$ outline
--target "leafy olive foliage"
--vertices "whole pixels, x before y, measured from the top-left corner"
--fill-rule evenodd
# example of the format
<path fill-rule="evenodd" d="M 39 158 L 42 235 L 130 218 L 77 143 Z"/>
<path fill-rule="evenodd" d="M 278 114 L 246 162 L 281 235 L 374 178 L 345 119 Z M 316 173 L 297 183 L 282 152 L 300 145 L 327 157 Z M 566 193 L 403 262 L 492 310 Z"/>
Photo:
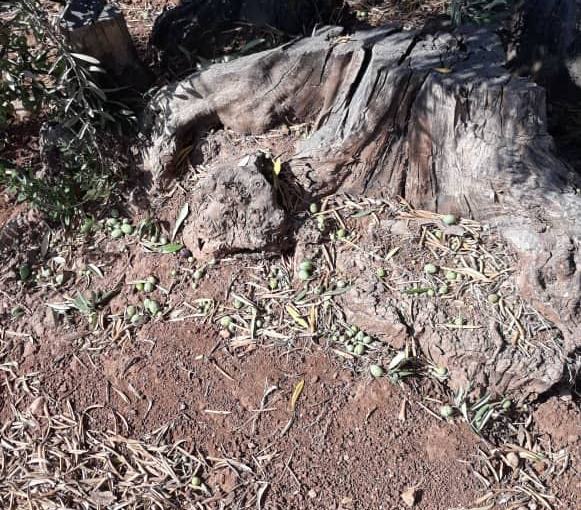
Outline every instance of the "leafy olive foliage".
<path fill-rule="evenodd" d="M 30 113 L 37 120 L 44 120 L 57 127 L 60 135 L 51 141 L 51 151 L 56 153 L 56 164 L 43 166 L 39 153 L 30 153 L 17 164 L 13 161 L 0 161 L 0 181 L 16 194 L 19 200 L 27 200 L 47 213 L 53 219 L 68 223 L 89 204 L 107 200 L 114 188 L 119 172 L 109 156 L 113 151 L 121 134 L 131 128 L 135 121 L 134 113 L 116 98 L 120 92 L 97 60 L 89 56 L 72 52 L 67 46 L 56 24 L 58 20 L 51 19 L 40 0 L 16 0 L 9 2 L 0 2 L 0 130 L 0 149 L 11 153 L 11 144 L 18 144 L 18 138 L 10 136 L 11 128 L 21 121 L 14 115 L 17 108 Z M 29 121 L 30 127 L 38 132 L 41 122 Z"/>
<path fill-rule="evenodd" d="M 449 14 L 453 23 L 457 26 L 463 23 L 475 23 L 480 24 L 491 23 L 497 21 L 508 14 L 515 3 L 515 0 L 451 0 L 449 7 Z"/>

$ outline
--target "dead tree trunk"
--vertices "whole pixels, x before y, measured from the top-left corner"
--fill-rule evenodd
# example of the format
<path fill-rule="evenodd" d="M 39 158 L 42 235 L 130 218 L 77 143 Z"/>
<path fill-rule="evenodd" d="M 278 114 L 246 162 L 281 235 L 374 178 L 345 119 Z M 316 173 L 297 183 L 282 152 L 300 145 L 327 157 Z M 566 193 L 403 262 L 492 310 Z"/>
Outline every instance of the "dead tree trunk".
<path fill-rule="evenodd" d="M 106 4 L 105 0 L 73 0 L 67 6 L 63 14 L 61 27 L 72 50 L 96 58 L 101 64 L 115 79 L 118 84 L 132 87 L 138 90 L 144 90 L 152 83 L 152 76 L 139 59 L 126 25 L 123 15 L 115 6 Z"/>
<path fill-rule="evenodd" d="M 242 133 L 261 133 L 291 118 L 312 124 L 312 133 L 289 160 L 289 167 L 308 193 L 319 196 L 340 190 L 371 195 L 400 195 L 416 206 L 442 212 L 452 212 L 492 223 L 520 255 L 520 292 L 562 330 L 569 351 L 581 346 L 581 200 L 574 174 L 554 153 L 552 138 L 546 133 L 545 90 L 526 79 L 513 78 L 504 66 L 505 55 L 498 37 L 484 29 L 464 29 L 454 34 L 424 35 L 391 27 L 341 37 L 341 29 L 324 29 L 314 36 L 226 64 L 215 65 L 159 92 L 149 107 L 149 131 L 152 142 L 145 155 L 145 164 L 158 182 L 172 171 L 175 154 L 201 130 L 220 125 Z"/>

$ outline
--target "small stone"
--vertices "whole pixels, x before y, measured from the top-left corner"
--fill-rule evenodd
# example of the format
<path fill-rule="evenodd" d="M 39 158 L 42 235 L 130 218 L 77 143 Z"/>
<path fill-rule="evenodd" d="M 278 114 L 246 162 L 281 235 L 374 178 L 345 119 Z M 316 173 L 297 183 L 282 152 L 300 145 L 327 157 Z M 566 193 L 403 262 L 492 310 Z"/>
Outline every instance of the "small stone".
<path fill-rule="evenodd" d="M 509 452 L 506 456 L 506 460 L 508 465 L 513 469 L 517 469 L 520 463 L 520 460 L 517 454 L 513 452 Z"/>
<path fill-rule="evenodd" d="M 414 487 L 410 487 L 412 488 L 409 488 L 401 494 L 401 498 L 405 504 L 409 507 L 413 507 L 415 505 L 417 497 L 417 489 Z"/>

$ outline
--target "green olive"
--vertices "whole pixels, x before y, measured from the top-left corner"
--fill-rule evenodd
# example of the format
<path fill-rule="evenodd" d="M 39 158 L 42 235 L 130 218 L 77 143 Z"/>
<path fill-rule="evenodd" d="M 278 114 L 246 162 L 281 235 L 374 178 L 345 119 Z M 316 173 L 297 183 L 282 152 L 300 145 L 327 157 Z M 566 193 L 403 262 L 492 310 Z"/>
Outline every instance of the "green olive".
<path fill-rule="evenodd" d="M 434 264 L 429 263 L 424 265 L 424 271 L 428 274 L 432 275 L 436 273 L 437 273 L 438 269 Z"/>
<path fill-rule="evenodd" d="M 346 287 L 346 282 L 342 280 L 338 280 L 336 283 L 336 287 L 339 289 L 342 289 Z"/>
<path fill-rule="evenodd" d="M 202 279 L 204 275 L 204 273 L 203 269 L 196 269 L 198 270 L 194 271 L 193 276 L 194 280 L 198 281 Z"/>
<path fill-rule="evenodd" d="M 21 281 L 27 281 L 31 276 L 32 272 L 30 266 L 26 264 L 23 265 L 19 267 L 19 276 Z"/>
<path fill-rule="evenodd" d="M 156 285 L 157 283 L 157 279 L 154 275 L 150 276 L 146 279 L 146 282 L 151 283 L 149 284 Z"/>
<path fill-rule="evenodd" d="M 366 348 L 364 344 L 363 343 L 359 343 L 355 345 L 354 352 L 357 355 L 361 355 L 365 354 L 366 350 Z"/>
<path fill-rule="evenodd" d="M 449 290 L 449 288 L 447 285 L 443 285 L 438 288 L 438 294 L 443 295 L 444 295 L 448 294 Z"/>
<path fill-rule="evenodd" d="M 144 291 L 144 284 L 143 282 L 139 282 L 135 284 L 135 289 L 140 292 Z"/>
<path fill-rule="evenodd" d="M 512 401 L 509 399 L 504 399 L 502 403 L 502 407 L 504 410 L 508 410 L 510 409 L 512 405 Z"/>
<path fill-rule="evenodd" d="M 257 328 L 261 328 L 263 325 L 263 321 L 259 319 L 258 318 L 255 322 L 256 329 Z"/>
<path fill-rule="evenodd" d="M 301 281 L 305 281 L 309 279 L 311 275 L 310 274 L 308 271 L 304 270 L 300 270 L 298 273 L 298 277 Z"/>
<path fill-rule="evenodd" d="M 457 280 L 458 276 L 458 274 L 454 271 L 448 270 L 445 275 L 446 280 L 450 281 L 454 281 Z"/>
<path fill-rule="evenodd" d="M 233 301 L 233 307 L 238 310 L 242 308 L 244 305 L 242 301 L 237 298 L 236 297 Z"/>
<path fill-rule="evenodd" d="M 159 240 L 159 244 L 162 245 L 166 245 L 168 244 L 168 240 L 167 237 L 163 236 L 161 236 Z"/>
<path fill-rule="evenodd" d="M 117 219 L 113 218 L 108 218 L 106 221 L 106 225 L 110 227 L 113 227 L 118 225 L 119 223 Z"/>
<path fill-rule="evenodd" d="M 119 218 L 119 214 L 120 215 L 118 210 L 114 208 L 113 207 L 110 211 L 110 216 L 115 219 Z"/>
<path fill-rule="evenodd" d="M 346 343 L 345 346 L 346 350 L 351 353 L 353 352 L 355 348 L 353 344 L 351 343 Z"/>
<path fill-rule="evenodd" d="M 371 374 L 374 378 L 378 378 L 383 376 L 384 374 L 384 370 L 381 366 L 376 364 L 373 364 L 369 366 L 370 375 Z"/>
<path fill-rule="evenodd" d="M 318 204 L 314 203 L 311 203 L 309 206 L 309 211 L 313 214 L 315 214 L 319 212 L 319 208 Z"/>
<path fill-rule="evenodd" d="M 123 235 L 123 233 L 121 229 L 120 228 L 116 228 L 111 232 L 111 236 L 113 239 L 117 239 L 122 237 Z"/>
<path fill-rule="evenodd" d="M 454 320 L 454 324 L 457 326 L 460 326 L 464 325 L 464 319 L 462 317 L 458 317 Z"/>
<path fill-rule="evenodd" d="M 159 238 L 158 237 L 157 235 L 154 235 L 150 236 L 150 242 L 155 244 L 158 243 Z"/>
<path fill-rule="evenodd" d="M 135 325 L 139 323 L 142 319 L 142 315 L 138 314 L 136 314 L 132 316 L 130 320 L 133 325 Z"/>
<path fill-rule="evenodd" d="M 428 297 L 434 297 L 435 293 L 434 289 L 428 289 L 426 293 Z"/>
<path fill-rule="evenodd" d="M 193 476 L 191 480 L 191 483 L 192 487 L 196 488 L 201 487 L 202 483 L 202 482 L 201 478 L 197 476 Z"/>
<path fill-rule="evenodd" d="M 372 337 L 368 335 L 365 335 L 362 340 L 363 343 L 367 345 L 368 345 L 372 343 Z"/>
<path fill-rule="evenodd" d="M 337 230 L 335 234 L 338 239 L 342 239 L 346 237 L 346 233 L 345 229 L 341 228 Z"/>
<path fill-rule="evenodd" d="M 124 234 L 129 235 L 133 234 L 134 229 L 132 225 L 128 224 L 124 224 L 122 225 L 121 226 L 121 230 Z"/>
<path fill-rule="evenodd" d="M 14 307 L 13 307 L 11 311 L 11 316 L 16 319 L 18 319 L 22 317 L 25 313 L 25 309 L 22 306 L 18 305 Z"/>
<path fill-rule="evenodd" d="M 133 305 L 129 305 L 126 309 L 126 315 L 130 320 L 137 312 L 137 308 Z"/>
<path fill-rule="evenodd" d="M 444 215 L 442 218 L 443 223 L 449 226 L 451 225 L 455 225 L 458 221 L 457 217 L 453 214 L 446 214 L 448 215 Z"/>
<path fill-rule="evenodd" d="M 155 285 L 148 281 L 144 285 L 144 291 L 148 293 L 150 293 L 154 291 L 155 289 Z"/>
<path fill-rule="evenodd" d="M 499 302 L 500 298 L 501 297 L 497 294 L 493 294 L 495 293 L 488 295 L 487 299 L 490 304 L 496 304 Z"/>
<path fill-rule="evenodd" d="M 277 279 L 278 278 L 272 277 L 270 278 L 269 279 L 269 288 L 272 290 L 276 290 L 278 287 L 279 283 Z"/>
<path fill-rule="evenodd" d="M 355 336 L 355 338 L 358 342 L 362 342 L 365 335 L 366 334 L 362 331 L 358 331 Z"/>
<path fill-rule="evenodd" d="M 382 278 L 384 278 L 386 276 L 386 272 L 385 269 L 381 268 L 378 268 L 376 272 L 377 277 Z"/>
<path fill-rule="evenodd" d="M 322 286 L 318 286 L 314 289 L 314 293 L 317 295 L 322 295 L 324 290 Z"/>
<path fill-rule="evenodd" d="M 454 413 L 452 406 L 448 405 L 442 405 L 440 409 L 440 415 L 443 417 L 447 418 L 451 417 Z"/>
<path fill-rule="evenodd" d="M 302 270 L 310 272 L 312 271 L 314 267 L 312 261 L 307 259 L 306 259 L 299 264 L 299 270 Z"/>
<path fill-rule="evenodd" d="M 226 315 L 220 319 L 220 323 L 222 327 L 227 328 L 232 324 L 232 319 L 230 316 Z"/>
<path fill-rule="evenodd" d="M 152 315 L 156 315 L 160 310 L 160 304 L 155 300 L 151 300 L 148 308 L 149 310 Z"/>

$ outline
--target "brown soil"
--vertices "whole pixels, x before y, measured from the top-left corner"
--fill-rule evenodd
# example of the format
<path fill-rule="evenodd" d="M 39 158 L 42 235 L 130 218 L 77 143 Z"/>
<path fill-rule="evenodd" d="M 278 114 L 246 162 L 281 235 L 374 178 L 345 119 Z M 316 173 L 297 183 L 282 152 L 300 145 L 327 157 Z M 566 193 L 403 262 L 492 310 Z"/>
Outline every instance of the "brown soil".
<path fill-rule="evenodd" d="M 159 324 L 144 328 L 132 343 L 98 357 L 94 365 L 82 355 L 76 357 L 70 343 L 54 339 L 42 342 L 37 351 L 23 356 L 21 371 L 40 371 L 46 392 L 59 401 L 68 398 L 77 410 L 102 402 L 105 409 L 93 414 L 93 428 L 103 430 L 115 427 L 114 412 L 121 414 L 130 426 L 128 432 L 117 422 L 122 432 L 141 437 L 167 424 L 171 424 L 170 440 L 191 439 L 210 456 L 225 452 L 233 458 L 250 459 L 261 451 L 276 453 L 264 476 L 271 484 L 265 508 L 403 508 L 399 494 L 411 486 L 417 486 L 423 495 L 420 508 L 435 509 L 465 505 L 475 498 L 477 487 L 466 465 L 457 462 L 470 457 L 479 441 L 464 425 L 441 425 L 416 405 L 417 395 L 408 389 L 396 387 L 386 382 L 355 379 L 320 349 L 286 351 L 273 348 L 260 349 L 238 358 L 219 347 L 220 339 L 215 330 L 178 323 Z M 293 424 L 286 434 L 281 434 L 292 415 L 289 404 L 294 385 L 300 380 L 306 381 Z M 273 385 L 278 388 L 269 395 L 265 412 L 257 414 L 265 389 Z M 129 398 L 127 403 L 113 388 L 120 390 Z M 403 405 L 406 409 L 405 422 L 399 418 Z M 149 414 L 147 400 L 154 401 Z"/>

